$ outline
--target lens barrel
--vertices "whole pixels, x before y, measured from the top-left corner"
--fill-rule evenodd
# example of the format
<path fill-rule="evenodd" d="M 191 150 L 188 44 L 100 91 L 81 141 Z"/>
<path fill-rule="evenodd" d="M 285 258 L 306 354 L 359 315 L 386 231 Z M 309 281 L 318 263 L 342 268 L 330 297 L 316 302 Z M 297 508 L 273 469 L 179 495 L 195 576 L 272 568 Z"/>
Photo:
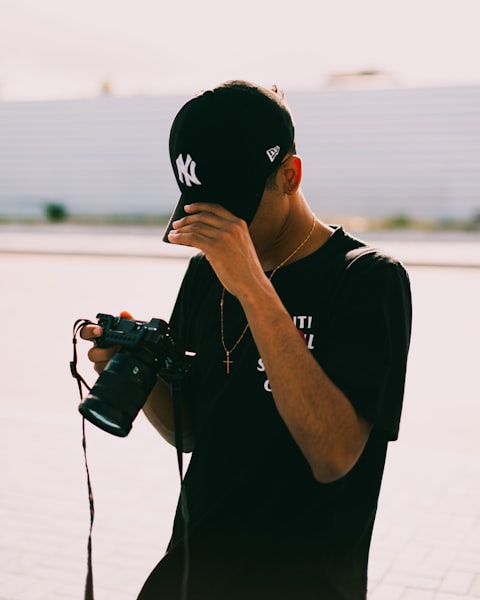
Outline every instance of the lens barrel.
<path fill-rule="evenodd" d="M 121 350 L 113 356 L 86 397 L 79 405 L 79 411 L 86 419 L 103 430 L 119 437 L 127 436 L 138 413 L 145 403 L 157 380 L 157 372 L 154 359 L 151 365 L 139 359 L 129 351 Z"/>

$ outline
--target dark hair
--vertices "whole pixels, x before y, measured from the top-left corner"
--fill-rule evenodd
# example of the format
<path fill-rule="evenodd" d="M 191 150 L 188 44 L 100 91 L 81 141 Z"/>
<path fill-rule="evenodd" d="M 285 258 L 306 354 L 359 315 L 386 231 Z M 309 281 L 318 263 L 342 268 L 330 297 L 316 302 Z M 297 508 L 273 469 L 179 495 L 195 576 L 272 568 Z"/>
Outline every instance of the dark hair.
<path fill-rule="evenodd" d="M 229 80 L 219 85 L 215 89 L 224 88 L 235 89 L 257 95 L 263 95 L 279 105 L 291 115 L 291 112 L 285 100 L 285 93 L 274 84 L 270 89 L 245 80 Z"/>

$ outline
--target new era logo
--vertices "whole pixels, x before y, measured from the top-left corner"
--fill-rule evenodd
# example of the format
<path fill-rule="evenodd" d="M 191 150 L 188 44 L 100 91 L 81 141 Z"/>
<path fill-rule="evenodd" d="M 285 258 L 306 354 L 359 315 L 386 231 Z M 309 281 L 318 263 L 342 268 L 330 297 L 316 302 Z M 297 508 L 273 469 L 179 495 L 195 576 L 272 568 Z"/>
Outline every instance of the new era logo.
<path fill-rule="evenodd" d="M 266 151 L 266 153 L 271 163 L 272 162 L 273 163 L 275 159 L 278 155 L 280 152 L 280 146 L 276 145 L 276 146 L 271 148 Z"/>
<path fill-rule="evenodd" d="M 196 174 L 196 162 L 192 160 L 191 156 L 188 153 L 184 161 L 182 154 L 179 154 L 176 160 L 177 172 L 179 181 L 183 183 L 189 187 L 192 187 L 192 184 L 198 185 L 202 185 Z"/>

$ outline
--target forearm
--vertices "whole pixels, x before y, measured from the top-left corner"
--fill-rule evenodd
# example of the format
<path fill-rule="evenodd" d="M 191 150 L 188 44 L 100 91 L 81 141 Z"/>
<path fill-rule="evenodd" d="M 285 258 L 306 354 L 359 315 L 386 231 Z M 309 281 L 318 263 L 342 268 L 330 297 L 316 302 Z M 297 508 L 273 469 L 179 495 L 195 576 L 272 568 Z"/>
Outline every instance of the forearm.
<path fill-rule="evenodd" d="M 243 304 L 251 330 L 266 370 L 275 403 L 290 432 L 308 461 L 316 478 L 323 482 L 333 481 L 346 474 L 360 457 L 372 427 L 358 415 L 349 400 L 327 375 L 310 352 L 271 284 L 264 282 L 256 294 L 244 299 Z"/>
<path fill-rule="evenodd" d="M 147 418 L 153 426 L 168 443 L 175 446 L 175 435 L 174 412 L 171 386 L 159 377 L 157 383 L 148 398 L 143 408 L 143 411 Z M 182 413 L 183 441 L 183 450 L 186 452 L 191 452 L 193 448 L 193 444 L 194 440 L 193 435 L 191 421 L 188 411 L 184 409 Z"/>

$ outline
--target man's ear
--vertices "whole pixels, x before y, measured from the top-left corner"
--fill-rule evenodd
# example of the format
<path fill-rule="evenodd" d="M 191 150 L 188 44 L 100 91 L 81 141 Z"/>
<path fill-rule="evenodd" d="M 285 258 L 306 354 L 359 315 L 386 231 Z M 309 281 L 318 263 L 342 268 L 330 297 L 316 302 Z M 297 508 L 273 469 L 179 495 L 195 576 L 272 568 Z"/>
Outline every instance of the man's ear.
<path fill-rule="evenodd" d="M 300 157 L 296 155 L 290 155 L 284 162 L 282 166 L 285 193 L 289 194 L 293 194 L 297 192 L 300 186 L 302 178 L 302 162 Z"/>

